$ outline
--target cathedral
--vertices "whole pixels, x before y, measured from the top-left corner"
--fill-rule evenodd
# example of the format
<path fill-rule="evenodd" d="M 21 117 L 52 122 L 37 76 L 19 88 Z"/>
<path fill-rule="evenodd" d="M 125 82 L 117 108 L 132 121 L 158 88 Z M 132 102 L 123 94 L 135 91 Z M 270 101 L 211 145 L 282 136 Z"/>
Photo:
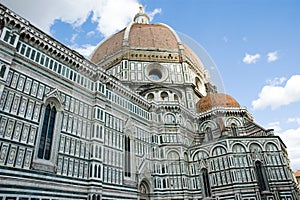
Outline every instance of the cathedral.
<path fill-rule="evenodd" d="M 86 58 L 50 36 L 10 9 L 0 3 L 0 200 L 106 200 L 110 199 L 151 200 L 176 199 L 189 200 L 299 200 L 296 181 L 290 166 L 285 144 L 270 129 L 266 129 L 257 124 L 249 112 L 228 94 L 219 93 L 211 81 L 209 72 L 199 57 L 186 45 L 172 28 L 165 24 L 151 24 L 149 18 L 141 8 L 127 27 L 99 43 L 90 57 Z"/>

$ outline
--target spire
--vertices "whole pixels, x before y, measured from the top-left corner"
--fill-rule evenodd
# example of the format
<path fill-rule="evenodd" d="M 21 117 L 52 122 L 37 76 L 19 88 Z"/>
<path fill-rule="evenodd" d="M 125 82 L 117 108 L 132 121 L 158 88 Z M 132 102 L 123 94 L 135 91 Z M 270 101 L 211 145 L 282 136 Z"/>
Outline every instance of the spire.
<path fill-rule="evenodd" d="M 133 21 L 136 23 L 145 24 L 149 24 L 150 20 L 150 19 L 144 11 L 143 6 L 141 5 L 139 5 L 139 11 L 135 16 Z"/>

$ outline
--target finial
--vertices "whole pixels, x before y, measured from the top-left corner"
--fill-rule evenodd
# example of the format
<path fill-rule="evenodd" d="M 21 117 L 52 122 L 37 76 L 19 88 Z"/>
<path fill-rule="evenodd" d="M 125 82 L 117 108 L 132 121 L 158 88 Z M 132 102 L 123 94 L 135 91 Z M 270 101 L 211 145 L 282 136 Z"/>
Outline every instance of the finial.
<path fill-rule="evenodd" d="M 150 20 L 151 19 L 147 16 L 148 15 L 144 13 L 143 7 L 140 3 L 139 8 L 139 12 L 135 15 L 134 20 L 135 23 L 145 24 L 149 24 Z"/>
<path fill-rule="evenodd" d="M 143 13 L 143 5 L 140 4 L 139 7 L 140 13 Z"/>

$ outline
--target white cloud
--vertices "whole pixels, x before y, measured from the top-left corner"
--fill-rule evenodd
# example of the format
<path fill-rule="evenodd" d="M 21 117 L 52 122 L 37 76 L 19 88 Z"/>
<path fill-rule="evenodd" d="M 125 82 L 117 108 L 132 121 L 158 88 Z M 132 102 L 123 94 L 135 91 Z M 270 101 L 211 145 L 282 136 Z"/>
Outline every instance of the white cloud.
<path fill-rule="evenodd" d="M 271 122 L 265 127 L 269 128 L 274 129 L 274 134 L 279 136 L 287 147 L 287 150 L 291 163 L 290 163 L 293 170 L 295 171 L 299 169 L 300 169 L 300 118 L 290 118 L 292 122 L 297 121 L 299 126 L 294 129 L 282 130 L 282 128 L 280 126 L 280 122 Z"/>
<path fill-rule="evenodd" d="M 270 62 L 274 62 L 274 61 L 278 60 L 278 55 L 277 51 L 273 51 L 275 52 L 271 52 L 267 53 L 267 61 Z"/>
<path fill-rule="evenodd" d="M 296 122 L 299 126 L 300 124 L 300 118 L 288 118 L 288 121 L 286 122 Z"/>
<path fill-rule="evenodd" d="M 274 129 L 274 132 L 278 132 L 282 130 L 282 128 L 280 126 L 280 122 L 276 121 L 277 122 L 272 122 L 268 123 L 267 128 L 270 129 Z"/>
<path fill-rule="evenodd" d="M 157 8 L 155 9 L 151 12 L 146 14 L 149 16 L 150 20 L 152 20 L 156 14 L 160 14 L 162 12 L 161 8 Z"/>
<path fill-rule="evenodd" d="M 92 15 L 92 20 L 98 24 L 98 31 L 102 33 L 105 37 L 110 35 L 123 28 L 131 22 L 134 16 L 139 10 L 139 5 L 138 0 L 100 0 L 102 1 L 88 0 L 83 1 L 81 0 L 55 0 L 49 1 L 27 0 L 26 1 L 22 0 L 2 0 L 2 3 L 46 32 L 50 34 L 50 29 L 56 19 L 70 24 L 74 27 L 80 27 L 87 19 L 89 15 Z M 156 14 L 161 12 L 161 9 L 156 9 L 150 13 L 152 17 Z"/>
<path fill-rule="evenodd" d="M 276 135 L 279 135 L 287 147 L 288 155 L 289 153 L 289 158 L 291 161 L 291 166 L 294 171 L 299 170 L 300 168 L 300 124 L 299 127 L 294 129 L 289 129 L 282 132 L 276 133 Z"/>
<path fill-rule="evenodd" d="M 73 34 L 70 40 L 71 43 L 75 43 L 75 41 L 78 36 L 78 34 Z"/>
<path fill-rule="evenodd" d="M 288 80 L 287 80 L 285 85 L 284 86 L 274 85 L 268 85 L 264 86 L 259 94 L 259 98 L 253 101 L 252 102 L 253 109 L 263 109 L 269 106 L 273 109 L 275 109 L 281 106 L 288 105 L 294 102 L 300 101 L 300 75 L 294 75 Z"/>
<path fill-rule="evenodd" d="M 95 49 L 97 45 L 96 46 L 88 44 L 84 44 L 86 45 L 81 45 L 83 46 L 79 47 L 75 45 L 70 47 L 71 48 L 87 58 L 90 56 Z"/>
<path fill-rule="evenodd" d="M 261 57 L 260 54 L 257 54 L 251 55 L 247 53 L 246 52 L 244 59 L 243 57 L 243 62 L 247 64 L 255 64 L 260 57 Z"/>
<path fill-rule="evenodd" d="M 266 82 L 270 85 L 274 86 L 283 84 L 286 80 L 286 77 L 277 77 L 273 79 L 268 79 Z"/>

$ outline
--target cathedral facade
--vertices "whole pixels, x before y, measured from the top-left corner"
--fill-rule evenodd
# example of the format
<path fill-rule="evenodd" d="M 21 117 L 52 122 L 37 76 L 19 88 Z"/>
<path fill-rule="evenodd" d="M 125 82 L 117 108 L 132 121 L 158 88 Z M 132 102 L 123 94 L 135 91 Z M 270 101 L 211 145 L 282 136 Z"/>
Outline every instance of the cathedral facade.
<path fill-rule="evenodd" d="M 138 199 L 150 200 L 171 199 L 265 200 L 297 200 L 297 186 L 290 167 L 285 145 L 279 137 L 255 123 L 248 111 L 229 95 L 217 92 L 216 87 L 212 85 L 209 73 L 201 61 L 189 47 L 182 42 L 180 38 L 172 28 L 164 24 L 149 24 L 149 18 L 141 9 L 130 25 L 100 43 L 89 59 L 85 58 L 45 33 L 0 3 L 0 200 L 63 200 Z"/>

